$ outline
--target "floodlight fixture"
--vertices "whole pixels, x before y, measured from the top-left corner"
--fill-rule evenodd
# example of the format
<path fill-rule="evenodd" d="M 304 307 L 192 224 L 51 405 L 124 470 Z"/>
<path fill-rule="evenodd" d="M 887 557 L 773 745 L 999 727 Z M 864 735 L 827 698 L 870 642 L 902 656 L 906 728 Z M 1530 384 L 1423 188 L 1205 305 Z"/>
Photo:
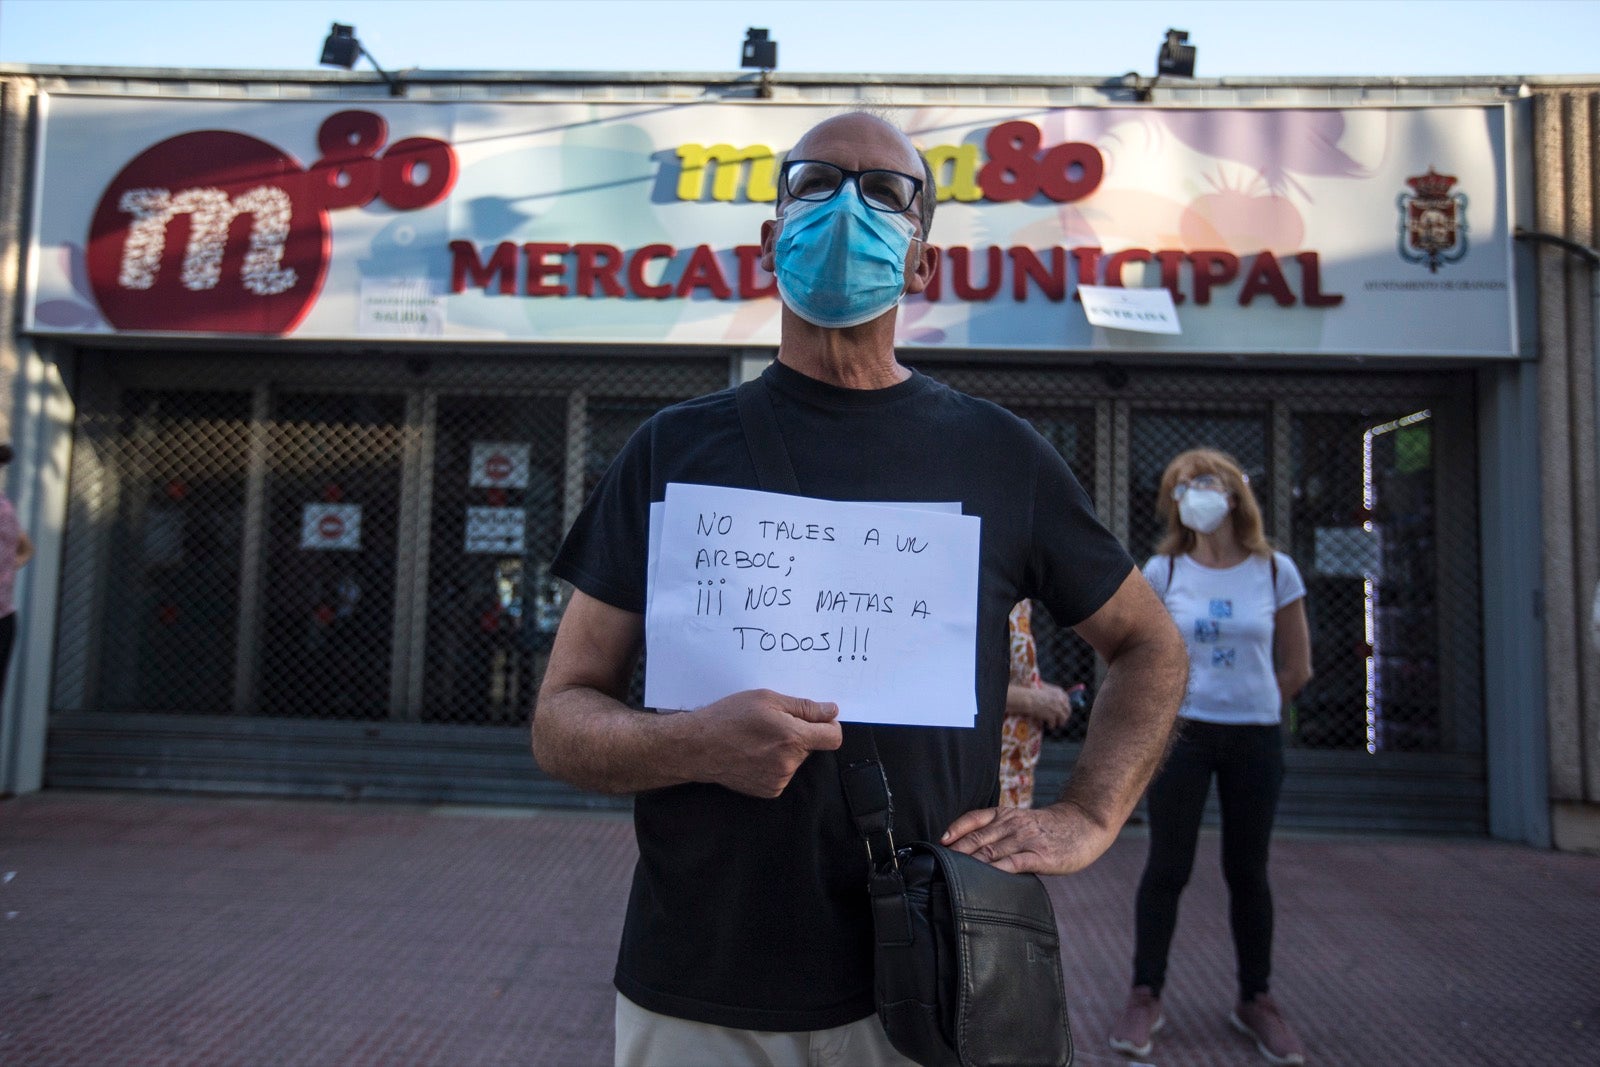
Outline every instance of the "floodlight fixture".
<path fill-rule="evenodd" d="M 777 41 L 769 39 L 769 29 L 752 27 L 747 29 L 747 35 L 743 45 L 741 60 L 741 68 L 757 68 L 769 71 L 777 68 Z"/>
<path fill-rule="evenodd" d="M 321 65 L 337 66 L 352 70 L 361 52 L 360 44 L 354 35 L 354 28 L 348 25 L 333 23 L 329 34 L 325 39 L 320 60 Z"/>
<path fill-rule="evenodd" d="M 389 87 L 390 95 L 395 97 L 404 96 L 406 91 L 404 84 L 381 67 L 371 53 L 364 48 L 356 36 L 354 26 L 333 23 L 329 35 L 325 38 L 320 63 L 324 65 L 341 67 L 348 70 L 352 69 L 359 57 L 365 55 Z"/>
<path fill-rule="evenodd" d="M 1197 51 L 1195 46 L 1187 44 L 1189 32 L 1168 28 L 1164 42 L 1158 51 L 1156 70 L 1157 77 L 1165 76 L 1193 78 Z"/>
<path fill-rule="evenodd" d="M 777 42 L 770 39 L 768 29 L 751 27 L 747 31 L 741 54 L 741 68 L 760 68 L 761 74 L 756 94 L 759 98 L 768 99 L 772 97 L 772 72 L 777 66 Z"/>

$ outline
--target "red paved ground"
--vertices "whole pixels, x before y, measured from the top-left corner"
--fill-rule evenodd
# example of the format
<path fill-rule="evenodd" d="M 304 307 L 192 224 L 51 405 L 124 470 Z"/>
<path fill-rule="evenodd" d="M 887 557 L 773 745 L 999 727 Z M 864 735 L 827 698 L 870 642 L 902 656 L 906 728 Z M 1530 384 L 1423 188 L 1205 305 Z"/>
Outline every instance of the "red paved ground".
<path fill-rule="evenodd" d="M 0 803 L 0 895 L 0 1064 L 159 1067 L 597 1065 L 611 1063 L 611 966 L 634 850 L 629 823 L 612 815 L 461 810 L 91 793 L 48 793 Z M 1274 858 L 1279 930 L 1275 992 L 1301 1030 L 1317 1065 L 1593 1065 L 1600 1061 L 1600 859 L 1478 841 L 1280 837 Z M 1052 883 L 1066 937 L 1080 1065 L 1128 1064 L 1103 1044 L 1126 987 L 1133 889 L 1144 854 L 1143 836 L 1132 829 L 1091 872 Z M 1225 1025 L 1233 977 L 1215 838 L 1207 838 L 1183 911 L 1165 1003 L 1170 1023 L 1150 1060 L 1164 1067 L 1261 1064 L 1252 1046 Z"/>

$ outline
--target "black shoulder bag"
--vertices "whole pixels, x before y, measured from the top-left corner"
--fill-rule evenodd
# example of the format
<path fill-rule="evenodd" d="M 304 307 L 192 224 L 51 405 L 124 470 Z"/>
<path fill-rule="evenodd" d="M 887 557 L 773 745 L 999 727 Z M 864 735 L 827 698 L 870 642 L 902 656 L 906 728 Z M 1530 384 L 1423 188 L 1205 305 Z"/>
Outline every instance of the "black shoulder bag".
<path fill-rule="evenodd" d="M 843 745 L 837 755 L 841 785 L 853 821 L 866 846 L 874 936 L 874 993 L 881 1024 L 895 1049 L 925 1067 L 1070 1067 L 1073 1055 L 1060 959 L 1060 936 L 1046 887 L 1036 876 L 1011 874 L 933 842 L 894 847 L 892 796 L 870 725 L 844 724 Z M 744 383 L 736 392 L 742 426 L 762 489 L 799 495 L 798 483 L 778 429 L 764 381 Z"/>

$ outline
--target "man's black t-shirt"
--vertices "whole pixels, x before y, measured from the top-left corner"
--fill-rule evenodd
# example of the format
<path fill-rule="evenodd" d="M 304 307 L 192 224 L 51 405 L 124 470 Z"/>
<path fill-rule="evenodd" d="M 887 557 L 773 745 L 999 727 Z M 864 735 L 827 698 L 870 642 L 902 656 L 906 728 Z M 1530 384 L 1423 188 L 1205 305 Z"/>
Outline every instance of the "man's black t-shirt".
<path fill-rule="evenodd" d="M 1089 500 L 1060 456 L 1025 422 L 996 405 L 958 393 L 920 374 L 880 391 L 839 389 L 774 362 L 763 374 L 802 491 L 809 497 L 856 502 L 960 502 L 964 514 L 982 518 L 976 662 L 978 717 L 975 729 L 881 726 L 872 729 L 894 795 L 896 840 L 935 840 L 960 813 L 996 804 L 1000 737 L 1008 677 L 1007 613 L 1020 598 L 1038 598 L 1062 625 L 1076 624 L 1099 609 L 1131 572 L 1133 561 L 1096 518 Z M 661 1014 L 728 1027 L 784 1031 L 825 1029 L 873 1014 L 871 937 L 865 849 L 848 818 L 833 753 L 813 753 L 778 799 L 754 799 L 715 785 L 688 784 L 640 794 L 634 806 L 639 852 L 615 977 L 618 990 L 638 1005 Z M 641 615 L 645 609 L 649 504 L 663 499 L 669 481 L 759 489 L 731 390 L 668 407 L 651 418 L 632 437 L 582 511 L 551 570 L 601 601 Z"/>

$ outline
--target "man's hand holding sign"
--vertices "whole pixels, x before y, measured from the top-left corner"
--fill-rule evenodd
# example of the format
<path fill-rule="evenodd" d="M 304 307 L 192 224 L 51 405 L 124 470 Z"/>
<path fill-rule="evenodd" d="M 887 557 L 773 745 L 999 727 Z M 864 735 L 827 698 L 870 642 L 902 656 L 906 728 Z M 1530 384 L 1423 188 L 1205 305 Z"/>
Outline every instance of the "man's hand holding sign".
<path fill-rule="evenodd" d="M 643 618 L 577 590 L 573 592 L 557 636 L 540 699 L 557 705 L 588 728 L 579 734 L 547 730 L 539 741 L 545 762 L 562 765 L 567 780 L 602 793 L 633 793 L 696 782 L 720 785 L 750 797 L 778 797 L 810 752 L 839 748 L 838 706 L 759 689 L 731 693 L 688 715 L 641 715 L 624 704 L 630 671 L 618 667 L 635 661 L 643 636 Z"/>

